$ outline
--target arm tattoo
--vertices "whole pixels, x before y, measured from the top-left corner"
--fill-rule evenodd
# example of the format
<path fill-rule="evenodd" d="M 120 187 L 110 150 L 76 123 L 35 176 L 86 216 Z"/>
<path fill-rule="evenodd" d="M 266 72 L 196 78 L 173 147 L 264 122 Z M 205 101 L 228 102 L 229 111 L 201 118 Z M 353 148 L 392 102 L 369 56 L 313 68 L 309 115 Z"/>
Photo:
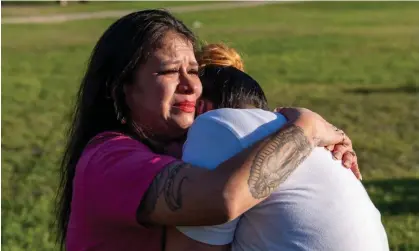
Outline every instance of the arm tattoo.
<path fill-rule="evenodd" d="M 190 165 L 186 163 L 180 162 L 176 162 L 169 165 L 162 170 L 154 179 L 147 191 L 137 211 L 137 218 L 139 222 L 143 221 L 154 211 L 160 196 L 163 195 L 167 206 L 171 211 L 176 211 L 182 208 L 182 186 L 184 182 L 189 177 L 179 174 L 181 169 L 189 167 Z"/>
<path fill-rule="evenodd" d="M 171 211 L 175 211 L 181 208 L 182 206 L 182 196 L 181 191 L 183 182 L 188 178 L 184 176 L 177 177 L 178 172 L 179 174 L 180 169 L 188 165 L 189 164 L 183 163 L 177 163 L 177 164 L 169 166 L 167 169 L 168 175 L 167 179 L 166 179 L 164 187 L 165 199 L 167 205 L 170 209 Z M 177 189 L 176 187 L 176 180 L 180 180 L 178 182 Z"/>
<path fill-rule="evenodd" d="M 296 168 L 310 153 L 313 148 L 300 127 L 294 125 L 290 125 L 275 134 L 266 142 L 260 148 L 255 157 L 251 166 L 248 182 L 249 189 L 252 195 L 256 199 L 261 199 L 268 196 L 282 183 L 283 183 Z"/>

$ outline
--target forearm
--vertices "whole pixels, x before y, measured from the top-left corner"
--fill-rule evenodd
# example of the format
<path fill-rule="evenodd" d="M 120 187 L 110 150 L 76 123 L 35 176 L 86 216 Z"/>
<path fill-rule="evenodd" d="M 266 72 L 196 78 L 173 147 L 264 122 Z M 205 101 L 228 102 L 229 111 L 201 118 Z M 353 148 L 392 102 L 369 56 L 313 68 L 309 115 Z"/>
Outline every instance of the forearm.
<path fill-rule="evenodd" d="M 310 138 L 310 130 L 304 130 L 296 125 L 287 125 L 277 132 L 269 136 L 228 160 L 212 171 L 203 168 L 193 167 L 185 163 L 178 163 L 168 166 L 156 177 L 139 209 L 138 218 L 139 222 L 146 222 L 165 225 L 213 225 L 220 224 L 235 218 L 270 195 L 297 167 L 309 154 L 313 148 Z"/>
<path fill-rule="evenodd" d="M 229 220 L 236 218 L 255 205 L 266 198 L 286 180 L 289 176 L 310 153 L 314 147 L 310 134 L 305 134 L 303 129 L 299 126 L 294 124 L 290 124 L 244 151 L 238 155 L 222 164 L 219 168 L 231 170 L 232 173 L 226 183 L 224 191 L 224 195 L 227 205 L 229 205 Z M 240 168 L 236 168 L 240 163 L 243 163 Z"/>
<path fill-rule="evenodd" d="M 137 213 L 137 218 L 140 223 L 148 223 L 162 225 L 182 226 L 205 225 L 214 225 L 223 223 L 228 221 L 227 205 L 225 205 L 223 194 L 224 179 L 215 179 L 221 174 L 199 167 L 193 167 L 189 164 L 182 162 L 178 162 L 172 164 L 167 167 L 155 178 L 141 204 Z"/>

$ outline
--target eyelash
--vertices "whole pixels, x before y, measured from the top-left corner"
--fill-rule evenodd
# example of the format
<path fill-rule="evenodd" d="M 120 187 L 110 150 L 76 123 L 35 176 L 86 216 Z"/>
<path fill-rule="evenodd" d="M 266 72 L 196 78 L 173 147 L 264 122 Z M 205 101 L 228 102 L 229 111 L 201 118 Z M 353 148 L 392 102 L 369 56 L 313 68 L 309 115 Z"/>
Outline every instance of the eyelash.
<path fill-rule="evenodd" d="M 159 75 L 166 75 L 171 74 L 178 73 L 179 69 L 177 69 L 173 68 L 175 69 L 170 69 L 158 72 Z M 194 69 L 192 69 L 187 72 L 190 74 L 198 75 L 198 70 Z"/>
<path fill-rule="evenodd" d="M 198 70 L 194 69 L 192 69 L 188 71 L 188 73 L 196 75 L 198 75 Z"/>

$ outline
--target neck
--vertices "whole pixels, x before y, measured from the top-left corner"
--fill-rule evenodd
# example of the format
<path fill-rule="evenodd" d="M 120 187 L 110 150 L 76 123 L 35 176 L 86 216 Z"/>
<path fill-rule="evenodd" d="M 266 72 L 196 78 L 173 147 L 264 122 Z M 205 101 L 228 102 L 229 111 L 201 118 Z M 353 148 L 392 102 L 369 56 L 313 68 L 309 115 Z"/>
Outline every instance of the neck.
<path fill-rule="evenodd" d="M 165 154 L 172 156 L 172 157 L 181 158 L 183 145 L 186 139 L 186 133 L 179 137 L 175 138 L 166 137 L 162 137 L 143 127 L 138 126 L 135 122 L 131 122 L 131 130 L 134 131 L 135 137 L 142 142 L 149 146 L 152 151 L 156 153 Z"/>

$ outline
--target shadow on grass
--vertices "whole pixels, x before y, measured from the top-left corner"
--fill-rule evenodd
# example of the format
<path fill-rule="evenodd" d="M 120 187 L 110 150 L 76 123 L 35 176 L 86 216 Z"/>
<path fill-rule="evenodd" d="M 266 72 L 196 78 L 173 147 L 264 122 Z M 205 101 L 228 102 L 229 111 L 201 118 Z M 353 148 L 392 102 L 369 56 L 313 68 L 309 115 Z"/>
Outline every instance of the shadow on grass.
<path fill-rule="evenodd" d="M 384 215 L 399 215 L 408 213 L 413 214 L 419 214 L 419 179 L 409 178 L 405 179 L 393 179 L 373 181 L 367 181 L 363 183 L 369 194 L 372 200 L 383 216 Z"/>
<path fill-rule="evenodd" d="M 391 251 L 417 251 L 419 250 L 419 246 L 412 244 L 400 244 L 396 246 L 391 246 Z"/>
<path fill-rule="evenodd" d="M 394 87 L 376 88 L 360 87 L 362 88 L 346 89 L 345 91 L 350 93 L 361 94 L 366 95 L 376 93 L 392 93 L 390 94 L 396 93 L 417 94 L 419 93 L 419 86 L 415 85 L 402 85 L 404 86 Z"/>

